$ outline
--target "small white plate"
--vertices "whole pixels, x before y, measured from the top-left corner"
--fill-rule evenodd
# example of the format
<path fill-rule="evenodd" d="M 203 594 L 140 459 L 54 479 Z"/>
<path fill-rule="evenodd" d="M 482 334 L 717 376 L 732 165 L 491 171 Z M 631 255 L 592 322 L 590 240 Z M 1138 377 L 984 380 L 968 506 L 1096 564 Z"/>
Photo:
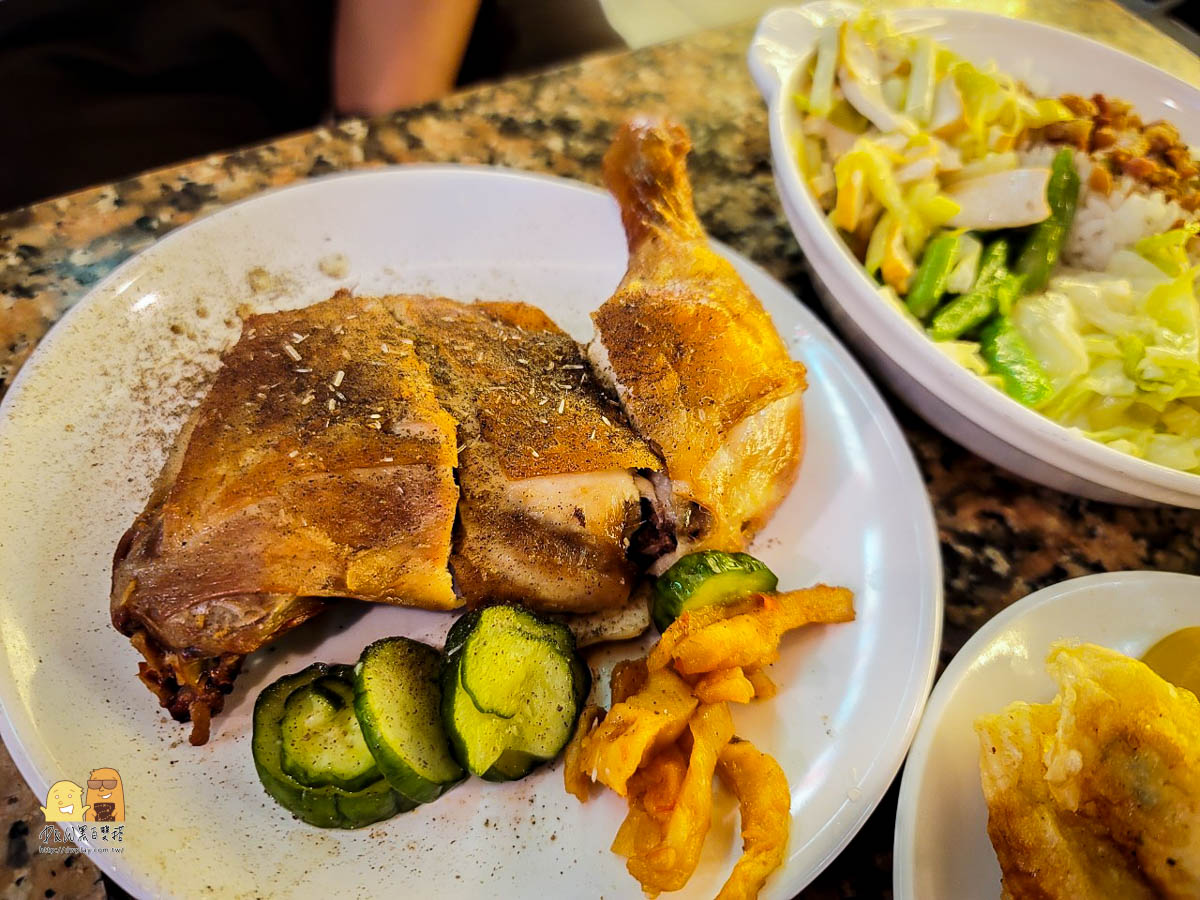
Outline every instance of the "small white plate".
<path fill-rule="evenodd" d="M 1149 501 L 1200 509 L 1200 477 L 1139 459 L 1089 439 L 1029 409 L 988 384 L 940 352 L 923 331 L 880 298 L 877 285 L 829 224 L 800 173 L 794 150 L 800 123 L 793 101 L 795 83 L 814 50 L 820 26 L 857 15 L 862 7 L 842 0 L 818 0 L 800 7 L 777 9 L 763 17 L 749 51 L 749 68 L 767 102 L 774 171 L 782 206 L 815 277 L 815 285 L 837 327 L 900 396 L 932 425 L 996 465 L 1057 489 L 1109 502 L 1144 504 Z M 902 9 L 888 12 L 900 28 L 920 31 L 979 65 L 992 62 L 1046 94 L 1076 93 L 1086 96 L 1099 92 L 1130 101 L 1146 122 L 1163 118 L 1174 123 L 1189 143 L 1200 143 L 1200 91 L 1146 62 L 1070 32 L 1018 19 L 962 9 Z"/>
<path fill-rule="evenodd" d="M 471 779 L 431 805 L 360 831 L 323 831 L 294 821 L 265 795 L 255 776 L 249 745 L 251 705 L 263 685 L 316 659 L 350 663 L 376 637 L 402 633 L 440 643 L 452 616 L 348 602 L 251 657 L 205 747 L 193 748 L 136 678 L 137 653 L 108 623 L 110 563 L 117 540 L 144 503 L 166 447 L 195 397 L 198 374 L 236 334 L 237 305 L 294 306 L 320 300 L 342 285 L 365 293 L 426 291 L 464 299 L 521 299 L 537 304 L 579 339 L 591 336 L 588 313 L 606 299 L 623 274 L 627 253 L 616 207 L 606 193 L 574 183 L 506 171 L 452 167 L 411 167 L 327 178 L 259 196 L 174 233 L 110 275 L 47 336 L 4 400 L 0 424 L 0 732 L 35 793 L 62 778 L 80 783 L 95 766 L 115 767 L 124 779 L 128 817 L 123 852 L 92 857 L 128 889 L 143 896 L 428 896 L 446 897 L 641 896 L 637 885 L 610 849 L 625 803 L 610 792 L 583 806 L 565 793 L 558 765 L 506 786 Z M 724 249 L 762 300 L 794 355 L 808 365 L 807 453 L 798 483 L 754 548 L 790 587 L 824 581 L 854 588 L 859 621 L 790 636 L 773 674 L 782 687 L 776 700 L 734 712 L 739 731 L 781 760 L 791 783 L 794 823 L 786 868 L 770 880 L 766 897 L 792 897 L 844 846 L 891 783 L 911 739 L 933 676 L 942 616 L 940 558 L 928 497 L 910 452 L 886 405 L 848 353 L 788 291 L 748 261 Z M 740 852 L 736 809 L 722 799 L 700 868 L 682 897 L 712 897 Z"/>
<path fill-rule="evenodd" d="M 1086 576 L 1062 582 L 1025 597 L 992 619 L 963 646 L 936 684 L 906 763 L 900 794 L 894 845 L 894 892 L 897 900 L 957 900 L 1000 896 L 1000 869 L 987 834 L 987 810 L 980 783 L 979 744 L 972 724 L 978 716 L 998 712 L 1012 701 L 1049 702 L 1057 691 L 1043 664 L 1052 643 L 1063 638 L 1095 643 L 1138 658 L 1159 639 L 1180 628 L 1200 625 L 1200 577 L 1163 572 L 1139 571 Z"/>

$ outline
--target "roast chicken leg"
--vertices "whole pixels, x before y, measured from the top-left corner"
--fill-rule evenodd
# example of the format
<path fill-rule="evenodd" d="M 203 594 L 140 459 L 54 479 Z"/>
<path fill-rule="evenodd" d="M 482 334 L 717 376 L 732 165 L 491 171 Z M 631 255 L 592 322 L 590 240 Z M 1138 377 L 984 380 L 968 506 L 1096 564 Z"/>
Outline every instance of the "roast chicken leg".
<path fill-rule="evenodd" d="M 775 510 L 793 484 L 803 452 L 803 414 L 804 366 L 790 358 L 767 313 L 729 262 L 713 251 L 695 213 L 685 163 L 690 144 L 685 130 L 676 123 L 637 119 L 622 126 L 604 160 L 604 178 L 619 204 L 629 247 L 628 270 L 613 296 L 593 314 L 596 332 L 588 352 L 597 375 L 613 387 L 635 429 L 661 453 L 669 475 L 679 541 L 678 553 L 706 547 L 740 550 Z"/>

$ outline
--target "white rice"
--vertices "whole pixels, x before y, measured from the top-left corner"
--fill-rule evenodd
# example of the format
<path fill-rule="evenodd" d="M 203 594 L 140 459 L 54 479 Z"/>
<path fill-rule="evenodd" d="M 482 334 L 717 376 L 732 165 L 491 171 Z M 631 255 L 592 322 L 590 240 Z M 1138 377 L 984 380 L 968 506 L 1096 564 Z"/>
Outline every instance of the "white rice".
<path fill-rule="evenodd" d="M 1063 253 L 1063 263 L 1068 266 L 1095 271 L 1105 271 L 1112 256 L 1119 250 L 1128 248 L 1144 237 L 1159 234 L 1195 217 L 1161 191 L 1149 188 L 1140 182 L 1127 176 L 1113 176 L 1111 192 L 1107 195 L 1090 187 L 1089 180 L 1093 163 L 1087 154 L 1077 151 L 1074 159 L 1081 181 L 1080 195 L 1076 213 Z M 1021 152 L 1021 160 L 1025 165 L 1048 166 L 1062 145 L 1036 144 Z"/>

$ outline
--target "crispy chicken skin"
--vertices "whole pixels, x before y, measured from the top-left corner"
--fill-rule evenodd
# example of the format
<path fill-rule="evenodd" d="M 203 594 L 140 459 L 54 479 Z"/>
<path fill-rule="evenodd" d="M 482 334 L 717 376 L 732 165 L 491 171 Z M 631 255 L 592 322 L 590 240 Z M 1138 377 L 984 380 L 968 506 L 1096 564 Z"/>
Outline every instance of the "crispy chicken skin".
<path fill-rule="evenodd" d="M 694 210 L 685 163 L 690 144 L 685 130 L 676 123 L 637 119 L 622 126 L 604 160 L 604 179 L 619 203 L 630 255 L 627 273 L 613 296 L 592 316 L 597 330 L 588 355 L 598 376 L 613 387 L 636 430 L 662 454 L 672 483 L 682 552 L 706 546 L 740 550 L 771 515 L 793 484 L 803 451 L 803 413 L 804 367 L 790 358 L 768 315 L 730 264 L 712 250 Z"/>
<path fill-rule="evenodd" d="M 1200 896 L 1200 702 L 1188 691 L 1175 688 L 1138 661 L 1099 646 L 1058 644 L 1052 650 L 1046 666 L 1059 685 L 1059 694 L 1051 704 L 1014 703 L 1000 713 L 977 721 L 983 790 L 989 809 L 988 830 L 1002 869 L 1004 897 L 1016 900 L 1089 900 L 1093 898 L 1192 898 Z"/>
<path fill-rule="evenodd" d="M 341 295 L 301 310 L 249 317 L 237 344 L 227 352 L 212 387 L 181 432 L 147 506 L 120 542 L 115 556 L 111 608 L 113 624 L 146 656 L 139 675 L 176 719 L 193 721 L 192 743 L 206 741 L 210 714 L 220 711 L 243 656 L 320 611 L 327 597 L 351 597 L 444 610 L 458 605 L 447 568 L 457 495 L 453 472 L 457 461 L 454 419 L 438 405 L 427 371 L 389 313 L 377 302 Z"/>
<path fill-rule="evenodd" d="M 626 422 L 619 408 L 598 388 L 576 343 L 541 311 L 521 303 L 464 304 L 444 299 L 399 296 L 384 298 L 428 366 L 440 399 L 458 422 L 460 499 L 451 565 L 459 591 L 472 606 L 487 601 L 519 601 L 539 611 L 590 612 L 619 608 L 628 599 L 637 572 L 627 553 L 630 538 L 641 522 L 641 497 L 634 476 L 638 469 L 658 469 L 662 464 Z"/>

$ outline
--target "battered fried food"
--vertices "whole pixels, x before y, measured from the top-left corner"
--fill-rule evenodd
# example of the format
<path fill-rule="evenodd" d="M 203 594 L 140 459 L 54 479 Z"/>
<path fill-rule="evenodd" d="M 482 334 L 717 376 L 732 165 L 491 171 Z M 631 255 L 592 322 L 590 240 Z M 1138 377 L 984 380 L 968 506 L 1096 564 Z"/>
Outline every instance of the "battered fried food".
<path fill-rule="evenodd" d="M 975 725 L 981 741 L 981 781 L 989 809 L 989 833 L 1003 872 L 1004 895 L 1016 899 L 1182 897 L 1200 897 L 1200 703 L 1191 692 L 1173 687 L 1140 662 L 1099 646 L 1060 643 L 1053 646 L 1046 665 L 1060 692 L 1051 704 L 1013 703 L 1000 714 L 981 718 Z"/>

